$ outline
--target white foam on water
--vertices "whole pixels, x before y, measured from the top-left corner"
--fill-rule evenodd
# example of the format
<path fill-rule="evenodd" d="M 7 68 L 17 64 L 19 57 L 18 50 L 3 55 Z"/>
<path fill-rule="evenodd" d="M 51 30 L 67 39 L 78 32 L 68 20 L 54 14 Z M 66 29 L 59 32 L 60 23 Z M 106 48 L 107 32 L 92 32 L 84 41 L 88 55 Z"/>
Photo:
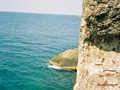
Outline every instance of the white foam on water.
<path fill-rule="evenodd" d="M 48 65 L 49 68 L 58 69 L 62 69 L 58 66 L 52 65 Z"/>

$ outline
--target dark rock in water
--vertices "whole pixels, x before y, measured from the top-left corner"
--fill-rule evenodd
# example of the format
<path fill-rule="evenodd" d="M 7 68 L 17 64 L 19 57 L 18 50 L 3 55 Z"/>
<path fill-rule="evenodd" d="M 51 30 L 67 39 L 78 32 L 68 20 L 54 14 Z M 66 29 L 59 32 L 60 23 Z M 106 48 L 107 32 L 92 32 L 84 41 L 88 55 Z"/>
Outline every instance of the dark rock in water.
<path fill-rule="evenodd" d="M 76 70 L 76 68 L 78 60 L 78 48 L 71 50 L 67 50 L 60 54 L 52 58 L 49 62 L 49 64 L 55 66 L 60 67 L 60 69 L 65 70 L 71 71 L 72 70 Z"/>

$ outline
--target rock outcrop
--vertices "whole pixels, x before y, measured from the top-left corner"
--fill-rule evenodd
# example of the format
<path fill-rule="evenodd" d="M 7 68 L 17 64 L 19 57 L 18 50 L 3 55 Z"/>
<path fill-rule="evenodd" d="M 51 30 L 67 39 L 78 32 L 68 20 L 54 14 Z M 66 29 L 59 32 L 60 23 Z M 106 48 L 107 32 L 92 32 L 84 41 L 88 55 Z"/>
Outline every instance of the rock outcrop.
<path fill-rule="evenodd" d="M 83 11 L 80 36 L 79 54 L 78 59 L 77 74 L 76 83 L 74 87 L 74 90 L 120 90 L 120 0 L 83 0 Z"/>
<path fill-rule="evenodd" d="M 71 71 L 72 70 L 76 70 L 76 68 L 78 60 L 78 48 L 71 50 L 67 50 L 60 54 L 52 58 L 49 62 L 49 64 L 60 68 L 60 69 L 65 70 Z"/>

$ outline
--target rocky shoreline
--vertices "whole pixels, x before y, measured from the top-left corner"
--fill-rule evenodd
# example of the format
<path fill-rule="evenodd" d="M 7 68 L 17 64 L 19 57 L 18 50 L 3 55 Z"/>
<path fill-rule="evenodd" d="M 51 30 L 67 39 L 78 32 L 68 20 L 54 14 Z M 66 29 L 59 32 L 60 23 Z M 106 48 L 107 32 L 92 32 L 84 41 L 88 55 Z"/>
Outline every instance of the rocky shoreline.
<path fill-rule="evenodd" d="M 49 67 L 63 70 L 71 71 L 76 70 L 78 59 L 78 48 L 74 48 L 76 49 L 68 50 L 67 50 L 60 54 L 54 57 L 49 61 L 49 65 L 51 65 Z"/>

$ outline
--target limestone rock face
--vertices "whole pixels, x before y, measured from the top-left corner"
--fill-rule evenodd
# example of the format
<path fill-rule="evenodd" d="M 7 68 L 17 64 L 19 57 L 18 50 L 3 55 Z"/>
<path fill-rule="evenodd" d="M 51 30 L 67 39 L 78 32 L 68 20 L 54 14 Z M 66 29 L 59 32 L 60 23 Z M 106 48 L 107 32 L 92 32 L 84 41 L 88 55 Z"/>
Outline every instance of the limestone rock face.
<path fill-rule="evenodd" d="M 74 87 L 74 90 L 120 90 L 120 0 L 83 0 L 83 11 L 80 36 L 79 54 L 78 59 L 77 74 L 76 83 Z"/>
<path fill-rule="evenodd" d="M 67 50 L 60 54 L 52 58 L 49 62 L 50 65 L 57 66 L 61 68 L 59 69 L 66 70 L 70 70 L 68 71 L 75 70 L 76 70 L 76 68 L 78 60 L 78 48 L 76 48 L 72 50 Z"/>

